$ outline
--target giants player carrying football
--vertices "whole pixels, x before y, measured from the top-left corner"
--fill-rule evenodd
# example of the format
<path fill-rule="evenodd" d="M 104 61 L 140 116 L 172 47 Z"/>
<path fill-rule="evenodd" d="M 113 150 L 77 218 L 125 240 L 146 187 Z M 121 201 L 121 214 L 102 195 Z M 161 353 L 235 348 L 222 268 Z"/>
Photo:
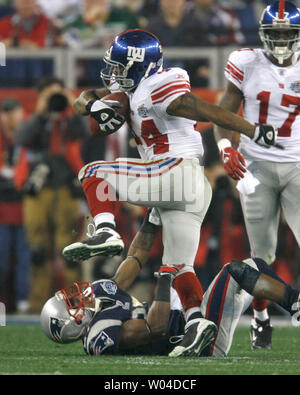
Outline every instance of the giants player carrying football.
<path fill-rule="evenodd" d="M 273 3 L 264 10 L 260 22 L 259 34 L 265 49 L 241 49 L 231 53 L 224 72 L 228 82 L 225 93 L 220 104 L 224 108 L 236 112 L 242 102 L 244 118 L 254 123 L 271 123 L 278 128 L 278 142 L 286 149 L 278 150 L 271 147 L 267 150 L 261 148 L 246 136 L 241 136 L 238 152 L 233 149 L 229 140 L 225 138 L 229 132 L 217 127 L 215 131 L 225 168 L 232 178 L 239 181 L 241 186 L 256 179 L 256 190 L 249 188 L 241 189 L 240 198 L 253 258 L 260 257 L 270 264 L 275 260 L 280 212 L 281 207 L 285 218 L 299 245 L 300 242 L 300 161 L 300 84 L 299 80 L 300 64 L 300 54 L 296 52 L 300 35 L 300 10 L 290 2 L 281 0 Z M 271 339 L 272 329 L 269 318 L 266 301 L 253 300 L 254 317 L 250 329 L 252 348 L 271 348 Z"/>
<path fill-rule="evenodd" d="M 79 172 L 79 179 L 82 184 L 96 228 L 94 235 L 88 239 L 65 247 L 62 253 L 66 258 L 75 261 L 84 260 L 96 255 L 112 255 L 120 253 L 124 247 L 123 242 L 115 229 L 115 213 L 116 198 L 136 204 L 154 208 L 151 216 L 153 221 L 162 225 L 164 250 L 162 261 L 164 266 L 178 265 L 182 267 L 174 281 L 174 286 L 184 307 L 187 323 L 185 336 L 181 344 L 172 351 L 171 356 L 198 355 L 214 339 L 217 329 L 215 323 L 203 318 L 200 311 L 203 294 L 202 287 L 194 272 L 193 266 L 199 243 L 201 225 L 211 199 L 211 188 L 203 173 L 201 162 L 203 151 L 201 136 L 194 128 L 195 121 L 211 121 L 227 129 L 233 129 L 247 136 L 257 144 L 267 147 L 276 144 L 277 130 L 271 126 L 265 125 L 254 126 L 239 116 L 212 104 L 208 103 L 192 93 L 187 72 L 180 68 L 163 69 L 162 49 L 159 41 L 152 33 L 139 29 L 134 29 L 122 33 L 115 38 L 104 58 L 106 68 L 101 71 L 102 80 L 108 89 L 93 90 L 83 92 L 76 101 L 74 106 L 78 113 L 91 116 L 96 119 L 102 131 L 109 133 L 120 128 L 126 119 L 113 109 L 112 104 L 99 100 L 109 93 L 109 89 L 116 88 L 128 94 L 130 105 L 130 123 L 142 160 L 120 158 L 113 162 L 96 161 L 88 164 Z M 194 193 L 186 194 L 191 188 Z"/>

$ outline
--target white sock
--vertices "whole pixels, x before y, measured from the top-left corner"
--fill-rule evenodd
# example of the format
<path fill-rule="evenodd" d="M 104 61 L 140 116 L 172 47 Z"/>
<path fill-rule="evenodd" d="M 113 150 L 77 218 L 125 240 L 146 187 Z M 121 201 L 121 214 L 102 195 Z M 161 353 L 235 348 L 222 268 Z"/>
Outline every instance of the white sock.
<path fill-rule="evenodd" d="M 264 321 L 269 319 L 269 317 L 268 312 L 266 307 L 264 310 L 260 311 L 253 310 L 254 316 L 254 318 L 259 320 L 260 321 Z"/>
<path fill-rule="evenodd" d="M 95 216 L 93 220 L 96 227 L 97 228 L 100 224 L 105 223 L 109 223 L 113 225 L 114 227 L 116 226 L 115 222 L 115 218 L 113 214 L 108 212 L 104 213 L 101 213 Z"/>

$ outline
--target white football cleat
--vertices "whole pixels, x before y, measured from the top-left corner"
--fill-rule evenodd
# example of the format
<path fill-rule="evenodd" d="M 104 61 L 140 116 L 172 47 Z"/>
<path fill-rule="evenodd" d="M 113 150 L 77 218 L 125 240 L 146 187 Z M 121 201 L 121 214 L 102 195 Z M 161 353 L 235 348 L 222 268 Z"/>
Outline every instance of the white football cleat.
<path fill-rule="evenodd" d="M 169 353 L 169 357 L 194 356 L 200 356 L 201 352 L 215 339 L 218 330 L 216 325 L 213 322 L 203 318 L 199 318 L 189 321 L 185 326 L 185 334 L 181 343 L 173 349 L 173 351 Z"/>

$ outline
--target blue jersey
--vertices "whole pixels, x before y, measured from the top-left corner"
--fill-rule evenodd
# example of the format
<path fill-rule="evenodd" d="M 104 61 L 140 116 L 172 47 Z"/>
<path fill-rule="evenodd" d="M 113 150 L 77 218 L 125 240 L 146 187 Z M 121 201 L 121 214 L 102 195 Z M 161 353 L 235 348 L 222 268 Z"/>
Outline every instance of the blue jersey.
<path fill-rule="evenodd" d="M 104 353 L 102 352 L 113 354 L 118 352 L 118 337 L 120 329 L 123 323 L 131 319 L 145 319 L 146 314 L 144 306 L 133 297 L 123 290 L 112 280 L 100 280 L 93 283 L 92 284 L 94 291 L 97 310 L 97 305 L 100 306 L 100 311 L 96 312 L 88 327 L 83 340 L 85 352 L 90 355 L 98 355 Z"/>

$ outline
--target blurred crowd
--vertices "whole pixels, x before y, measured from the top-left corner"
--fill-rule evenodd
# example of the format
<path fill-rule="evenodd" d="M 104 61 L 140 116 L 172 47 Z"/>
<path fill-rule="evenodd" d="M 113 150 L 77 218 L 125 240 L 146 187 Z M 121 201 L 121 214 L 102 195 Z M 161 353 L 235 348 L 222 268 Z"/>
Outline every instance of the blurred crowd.
<path fill-rule="evenodd" d="M 48 48 L 63 48 L 76 50 L 106 48 L 114 36 L 122 31 L 133 28 L 144 28 L 151 31 L 159 37 L 164 47 L 220 47 L 228 45 L 245 46 L 261 45 L 257 36 L 258 21 L 263 9 L 267 5 L 267 0 L 119 0 L 4 0 L 0 0 L 0 41 L 5 43 L 7 48 L 19 48 L 25 50 Z M 28 86 L 53 70 L 53 65 L 49 59 L 9 59 L 7 68 L 0 73 L 0 84 L 7 87 Z M 207 58 L 189 61 L 178 59 L 169 60 L 165 57 L 166 68 L 176 64 L 189 69 L 193 86 L 204 87 L 209 86 L 210 66 Z M 78 62 L 76 67 L 77 87 L 93 86 L 97 80 L 95 76 L 99 67 L 99 57 L 95 60 L 91 59 Z"/>
<path fill-rule="evenodd" d="M 62 46 L 73 48 L 90 48 L 108 45 L 116 34 L 127 29 L 138 27 L 148 29 L 159 36 L 164 46 L 195 46 L 222 45 L 236 43 L 247 45 L 257 44 L 257 22 L 261 13 L 267 2 L 263 0 L 147 0 L 50 0 L 0 0 L 0 39 L 5 42 L 8 47 L 39 48 Z"/>
<path fill-rule="evenodd" d="M 117 133 L 105 138 L 97 132 L 98 126 L 93 121 L 75 114 L 73 109 L 74 93 L 65 88 L 64 81 L 52 76 L 40 78 L 36 86 L 38 96 L 34 111 L 30 115 L 24 113 L 24 103 L 12 96 L 0 101 L 0 301 L 6 304 L 8 312 L 29 313 L 39 313 L 41 307 L 50 294 L 76 280 L 91 280 L 112 275 L 123 257 L 97 258 L 89 263 L 66 262 L 60 254 L 64 246 L 85 236 L 86 229 L 91 220 L 85 198 L 77 179 L 77 173 L 84 164 L 96 160 L 109 160 L 119 157 L 138 157 L 134 142 L 126 125 Z M 238 0 L 122 0 L 0 0 L 0 39 L 8 47 L 31 49 L 63 47 L 76 49 L 106 47 L 117 33 L 135 27 L 145 28 L 158 35 L 164 46 L 204 46 L 237 44 L 246 45 L 258 45 L 257 23 L 260 13 L 267 3 L 263 0 L 254 1 Z M 207 176 L 214 190 L 213 199 L 202 229 L 201 240 L 196 260 L 196 269 L 203 285 L 207 286 L 221 267 L 232 258 L 233 250 L 236 259 L 242 259 L 249 255 L 249 247 L 239 200 L 234 184 L 227 176 L 222 166 L 211 129 L 201 131 L 205 148 L 205 167 Z M 298 251 L 293 236 L 282 218 L 276 265 L 276 270 L 288 283 L 294 283 L 299 278 Z M 121 202 L 118 207 L 118 227 L 127 247 L 138 230 L 146 209 Z M 149 264 L 141 272 L 135 291 L 142 294 L 145 300 L 150 300 L 153 292 L 153 272 L 160 266 L 162 249 L 160 232 L 153 248 Z M 193 72 L 194 86 L 202 86 L 203 70 L 208 65 L 190 62 L 186 67 Z M 20 64 L 17 68 L 9 67 L 13 79 L 17 80 Z M 30 79 L 27 86 L 33 87 Z"/>

